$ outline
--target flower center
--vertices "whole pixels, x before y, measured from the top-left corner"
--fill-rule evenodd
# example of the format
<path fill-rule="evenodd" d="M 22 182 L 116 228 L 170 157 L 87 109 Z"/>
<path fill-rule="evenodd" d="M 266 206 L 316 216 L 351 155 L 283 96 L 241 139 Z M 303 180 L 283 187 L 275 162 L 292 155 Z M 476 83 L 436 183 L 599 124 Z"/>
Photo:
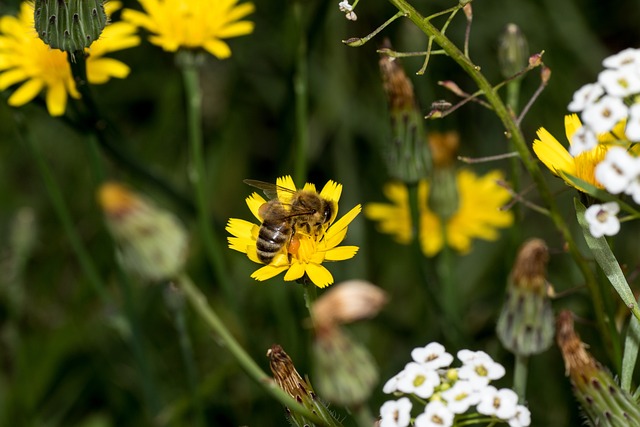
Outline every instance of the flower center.
<path fill-rule="evenodd" d="M 416 387 L 418 387 L 425 383 L 426 379 L 425 376 L 421 375 L 417 375 L 414 379 L 413 381 L 413 385 Z"/>
<path fill-rule="evenodd" d="M 437 415 L 433 415 L 431 418 L 432 423 L 438 425 L 444 425 L 444 421 L 443 418 L 442 418 Z"/>
<path fill-rule="evenodd" d="M 482 377 L 486 377 L 488 375 L 488 371 L 486 367 L 483 365 L 478 365 L 477 367 L 476 365 L 475 371 L 478 375 Z"/>

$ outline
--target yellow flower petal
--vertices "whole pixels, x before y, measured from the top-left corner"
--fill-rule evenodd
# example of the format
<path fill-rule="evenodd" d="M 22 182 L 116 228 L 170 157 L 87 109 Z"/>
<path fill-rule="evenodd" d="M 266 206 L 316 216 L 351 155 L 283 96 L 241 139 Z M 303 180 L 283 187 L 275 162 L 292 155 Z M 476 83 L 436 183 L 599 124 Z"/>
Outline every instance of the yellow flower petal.
<path fill-rule="evenodd" d="M 63 82 L 54 85 L 50 85 L 46 95 L 46 100 L 47 108 L 51 116 L 60 116 L 64 114 L 66 108 L 67 98 L 67 93 Z"/>
<path fill-rule="evenodd" d="M 331 240 L 334 235 L 341 231 L 349 225 L 361 211 L 363 207 L 359 204 L 352 208 L 349 212 L 343 216 L 330 227 L 325 234 L 325 239 Z"/>
<path fill-rule="evenodd" d="M 305 266 L 301 264 L 296 262 L 291 265 L 288 270 L 285 274 L 284 279 L 286 281 L 292 281 L 300 279 L 305 273 Z"/>
<path fill-rule="evenodd" d="M 334 279 L 331 273 L 324 266 L 315 264 L 308 264 L 306 271 L 307 275 L 312 282 L 319 288 L 323 288 L 333 283 Z"/>
<path fill-rule="evenodd" d="M 229 45 L 221 40 L 217 39 L 208 40 L 202 44 L 202 47 L 208 52 L 219 59 L 226 59 L 230 57 L 232 53 Z"/>
<path fill-rule="evenodd" d="M 355 256 L 359 249 L 357 246 L 339 246 L 341 247 L 336 247 L 325 252 L 325 260 L 330 261 L 339 261 L 349 259 Z"/>
<path fill-rule="evenodd" d="M 573 157 L 569 153 L 545 128 L 540 128 L 537 133 L 539 139 L 535 140 L 533 144 L 533 149 L 538 158 L 543 162 L 548 169 L 557 175 L 557 171 L 561 171 L 565 173 L 573 175 L 575 172 L 575 165 Z"/>
<path fill-rule="evenodd" d="M 110 58 L 101 58 L 93 61 L 87 65 L 87 74 L 89 83 L 94 84 L 102 84 L 107 82 L 111 77 L 120 78 L 126 78 L 130 72 L 130 68 L 125 64 L 118 60 Z"/>
<path fill-rule="evenodd" d="M 250 277 L 256 280 L 260 281 L 264 281 L 274 277 L 279 274 L 286 270 L 287 270 L 288 266 L 276 266 L 269 264 L 253 272 Z"/>
<path fill-rule="evenodd" d="M 246 198 L 246 202 L 251 212 L 257 220 L 263 221 L 259 213 L 260 207 L 266 203 L 267 203 L 265 199 L 260 196 L 259 194 L 254 192 L 250 196 Z"/>
<path fill-rule="evenodd" d="M 43 80 L 39 79 L 31 79 L 26 82 L 19 87 L 8 99 L 8 104 L 12 106 L 20 106 L 25 104 L 32 100 L 36 96 L 41 92 L 45 84 Z"/>
<path fill-rule="evenodd" d="M 21 68 L 15 68 L 0 74 L 0 90 L 4 90 L 12 85 L 25 80 L 29 77 L 25 70 Z"/>

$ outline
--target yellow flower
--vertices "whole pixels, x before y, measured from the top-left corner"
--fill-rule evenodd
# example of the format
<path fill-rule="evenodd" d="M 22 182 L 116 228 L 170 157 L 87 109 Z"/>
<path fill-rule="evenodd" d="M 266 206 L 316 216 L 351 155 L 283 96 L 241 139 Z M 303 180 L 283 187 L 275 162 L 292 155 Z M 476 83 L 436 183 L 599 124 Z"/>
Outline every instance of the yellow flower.
<path fill-rule="evenodd" d="M 493 171 L 481 177 L 468 170 L 462 169 L 457 172 L 458 210 L 446 221 L 446 241 L 449 246 L 461 253 L 469 252 L 474 238 L 492 241 L 498 238 L 497 229 L 510 226 L 513 222 L 513 213 L 498 209 L 509 200 L 510 196 L 507 190 L 497 185 L 496 181 L 502 179 L 501 171 Z M 365 215 L 372 220 L 379 221 L 379 229 L 385 233 L 392 234 L 399 243 L 408 244 L 412 240 L 411 221 L 408 198 L 408 190 L 404 184 L 395 182 L 385 185 L 384 192 L 394 204 L 370 203 L 365 208 Z M 418 198 L 420 217 L 419 239 L 423 253 L 427 256 L 433 256 L 441 250 L 445 242 L 441 219 L 428 207 L 429 193 L 429 184 L 425 179 L 418 183 Z"/>
<path fill-rule="evenodd" d="M 228 58 L 231 54 L 230 46 L 221 39 L 236 37 L 249 34 L 253 31 L 254 26 L 252 22 L 239 20 L 254 11 L 254 5 L 250 3 L 237 4 L 238 0 L 138 0 L 146 13 L 128 9 L 123 11 L 123 19 L 137 26 L 142 27 L 154 34 L 149 37 L 150 42 L 161 47 L 166 51 L 175 52 L 181 47 L 192 49 L 200 47 L 220 59 Z"/>
<path fill-rule="evenodd" d="M 361 206 L 357 205 L 336 222 L 337 212 L 337 206 L 343 186 L 330 180 L 318 195 L 334 204 L 334 212 L 321 233 L 306 233 L 302 230 L 295 230 L 293 235 L 269 264 L 265 265 L 254 272 L 251 277 L 259 281 L 267 280 L 283 272 L 285 281 L 294 281 L 302 278 L 306 275 L 316 286 L 323 288 L 333 283 L 334 279 L 330 272 L 321 264 L 325 261 L 338 261 L 352 258 L 359 248 L 355 246 L 338 246 L 345 238 L 348 226 L 361 211 Z M 226 229 L 233 237 L 228 237 L 229 248 L 246 253 L 249 259 L 257 263 L 263 264 L 258 258 L 256 244 L 260 228 L 259 224 L 232 217 L 228 222 Z M 267 201 L 254 192 L 246 200 L 249 209 L 258 220 L 262 222 L 259 210 Z M 293 192 L 297 191 L 291 176 L 285 176 L 277 179 L 276 185 Z M 278 199 L 285 204 L 292 199 L 289 192 L 279 191 Z M 302 190 L 316 192 L 315 185 L 307 183 Z"/>
<path fill-rule="evenodd" d="M 583 152 L 574 158 L 561 143 L 544 128 L 540 128 L 537 132 L 538 139 L 534 140 L 533 149 L 537 156 L 551 172 L 560 177 L 564 174 L 573 176 L 599 188 L 604 188 L 595 178 L 595 166 L 602 161 L 615 140 L 625 140 L 624 131 L 625 121 L 618 124 L 610 133 L 598 135 L 598 145 L 593 149 Z M 575 133 L 582 125 L 577 114 L 565 115 L 565 128 L 566 136 L 570 144 Z M 571 182 L 565 179 L 567 184 L 581 191 L 584 191 Z"/>
<path fill-rule="evenodd" d="M 9 106 L 20 106 L 29 102 L 42 91 L 46 89 L 46 103 L 49 113 L 53 116 L 64 115 L 68 96 L 78 99 L 80 95 L 76 89 L 67 59 L 67 54 L 57 49 L 52 49 L 37 37 L 34 26 L 34 4 L 30 2 L 23 2 L 18 16 L 3 16 L 0 20 L 0 90 L 4 90 L 17 83 L 24 82 L 8 99 Z M 110 78 L 125 78 L 130 70 L 128 66 L 118 60 L 102 57 L 107 53 L 139 45 L 139 37 L 135 35 L 135 26 L 122 22 L 107 25 L 99 39 L 92 44 L 86 51 L 89 55 L 87 62 L 87 78 L 90 84 L 106 83 Z M 105 11 L 108 16 L 121 7 L 121 2 L 114 1 L 105 4 Z"/>

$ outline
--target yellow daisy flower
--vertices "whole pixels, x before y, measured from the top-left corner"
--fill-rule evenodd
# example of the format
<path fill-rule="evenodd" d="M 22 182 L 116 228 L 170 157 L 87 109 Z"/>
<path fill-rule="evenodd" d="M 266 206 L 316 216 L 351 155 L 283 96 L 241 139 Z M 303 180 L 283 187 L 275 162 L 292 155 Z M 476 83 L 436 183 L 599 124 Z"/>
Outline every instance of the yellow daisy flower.
<path fill-rule="evenodd" d="M 56 49 L 52 49 L 37 36 L 34 26 L 34 3 L 26 1 L 22 3 L 17 17 L 7 15 L 0 18 L 0 90 L 4 90 L 17 83 L 24 82 L 8 99 L 9 106 L 20 106 L 32 101 L 41 91 L 46 90 L 46 103 L 48 111 L 52 116 L 59 116 L 65 113 L 68 96 L 78 99 L 80 95 L 75 86 L 66 53 Z M 102 57 L 107 53 L 139 45 L 140 39 L 135 35 L 136 27 L 123 21 L 106 26 L 99 39 L 87 49 L 87 78 L 90 84 L 105 84 L 111 77 L 124 78 L 129 74 L 130 68 L 118 60 Z M 105 4 L 105 11 L 108 17 L 121 7 L 121 2 L 114 1 Z"/>
<path fill-rule="evenodd" d="M 249 34 L 253 31 L 255 25 L 251 22 L 240 20 L 255 10 L 253 3 L 245 3 L 237 5 L 238 0 L 138 0 L 146 13 L 125 8 L 123 15 L 123 19 L 135 25 L 146 29 L 154 34 L 149 37 L 150 42 L 161 47 L 166 51 L 175 52 L 181 47 L 192 49 L 201 48 L 220 59 L 228 58 L 231 54 L 231 48 L 221 39 L 236 37 Z"/>
<path fill-rule="evenodd" d="M 320 233 L 307 233 L 300 229 L 294 230 L 293 234 L 269 264 L 265 265 L 254 272 L 251 277 L 259 281 L 267 280 L 283 272 L 285 281 L 296 281 L 306 275 L 317 287 L 324 288 L 334 282 L 333 275 L 321 264 L 325 261 L 339 261 L 352 258 L 359 248 L 355 246 L 338 246 L 345 238 L 348 226 L 361 211 L 361 206 L 357 205 L 341 218 L 336 221 L 339 200 L 343 186 L 330 180 L 318 195 L 334 204 L 333 213 Z M 258 257 L 256 244 L 261 225 L 241 219 L 231 218 L 228 222 L 226 229 L 233 237 L 228 237 L 229 248 L 246 253 L 249 259 L 257 263 L 264 264 Z M 286 190 L 278 191 L 278 199 L 285 205 L 291 201 L 291 195 L 297 190 L 291 176 L 277 178 L 276 185 Z M 262 223 L 260 209 L 267 201 L 258 194 L 253 192 L 246 200 L 249 209 L 258 220 Z M 316 192 L 315 185 L 307 183 L 302 190 Z"/>
<path fill-rule="evenodd" d="M 461 253 L 469 252 L 474 238 L 492 241 L 498 238 L 497 229 L 509 227 L 513 222 L 513 213 L 498 209 L 509 200 L 510 196 L 507 190 L 497 185 L 495 181 L 503 179 L 502 172 L 494 171 L 480 177 L 468 170 L 458 170 L 456 178 L 458 191 L 458 210 L 446 221 L 446 241 L 450 247 Z M 394 204 L 370 203 L 365 208 L 365 216 L 378 222 L 380 231 L 393 235 L 399 243 L 408 244 L 412 240 L 411 222 L 407 187 L 401 183 L 396 182 L 385 185 L 384 193 Z M 428 207 L 429 191 L 429 182 L 423 179 L 418 185 L 418 198 L 420 217 L 419 239 L 423 253 L 430 258 L 442 250 L 445 241 L 442 231 L 442 220 Z"/>
<path fill-rule="evenodd" d="M 604 188 L 595 178 L 595 166 L 602 161 L 615 140 L 624 140 L 624 130 L 625 122 L 621 122 L 609 133 L 598 135 L 598 145 L 593 149 L 583 152 L 574 158 L 563 145 L 544 128 L 540 128 L 537 132 L 538 139 L 534 140 L 533 149 L 537 156 L 551 172 L 560 177 L 564 174 L 573 176 L 599 188 Z M 576 131 L 581 128 L 582 124 L 577 114 L 565 115 L 565 129 L 566 137 L 570 144 Z M 565 179 L 566 183 L 581 191 L 582 189 Z"/>

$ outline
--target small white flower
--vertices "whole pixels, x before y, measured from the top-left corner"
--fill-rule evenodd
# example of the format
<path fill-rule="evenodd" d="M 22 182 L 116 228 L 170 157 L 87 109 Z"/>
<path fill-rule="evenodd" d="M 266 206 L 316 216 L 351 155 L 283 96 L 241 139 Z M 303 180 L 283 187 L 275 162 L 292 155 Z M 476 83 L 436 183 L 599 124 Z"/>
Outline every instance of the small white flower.
<path fill-rule="evenodd" d="M 605 95 L 594 103 L 586 107 L 582 113 L 582 117 L 583 123 L 593 130 L 597 134 L 608 132 L 621 120 L 627 117 L 628 109 L 621 99 L 611 96 Z"/>
<path fill-rule="evenodd" d="M 616 69 L 607 69 L 601 72 L 598 77 L 598 81 L 604 88 L 609 95 L 622 98 L 640 92 L 640 76 L 637 64 L 632 65 L 626 65 Z"/>
<path fill-rule="evenodd" d="M 632 180 L 640 174 L 640 165 L 639 160 L 630 155 L 627 150 L 621 147 L 615 146 L 608 149 L 605 159 L 598 164 L 595 168 L 594 175 L 597 181 L 609 192 L 613 194 L 619 194 L 627 189 Z"/>
<path fill-rule="evenodd" d="M 411 416 L 410 413 L 412 406 L 411 402 L 406 396 L 396 401 L 388 401 L 383 404 L 380 409 L 380 414 L 381 418 L 379 426 L 382 427 L 405 427 L 409 426 Z"/>
<path fill-rule="evenodd" d="M 352 11 L 348 12 L 347 12 L 345 16 L 347 20 L 354 21 L 358 20 L 357 19 L 357 15 Z"/>
<path fill-rule="evenodd" d="M 445 351 L 445 347 L 439 343 L 435 342 L 432 342 L 423 347 L 414 348 L 411 353 L 412 358 L 415 362 L 419 363 L 428 368 L 436 370 L 435 369 L 443 368 L 449 366 L 453 360 L 453 356 Z"/>
<path fill-rule="evenodd" d="M 489 355 L 482 351 L 472 352 L 468 350 L 462 350 L 458 353 L 458 357 L 464 364 L 458 369 L 458 376 L 460 379 L 467 380 L 475 390 L 479 390 L 487 386 L 490 381 L 498 379 L 505 375 L 505 368 L 500 364 L 494 361 Z"/>
<path fill-rule="evenodd" d="M 478 404 L 480 400 L 480 393 L 476 391 L 470 382 L 463 380 L 458 380 L 451 388 L 446 390 L 441 393 L 442 398 L 447 402 L 447 407 L 455 414 L 464 414 L 470 407 Z"/>
<path fill-rule="evenodd" d="M 594 83 L 589 83 L 584 86 L 574 93 L 573 98 L 571 102 L 568 106 L 568 110 L 574 112 L 578 112 L 584 110 L 588 106 L 592 104 L 604 94 L 604 90 L 600 84 Z"/>
<path fill-rule="evenodd" d="M 608 68 L 619 68 L 624 66 L 633 64 L 640 65 L 640 50 L 632 48 L 628 48 L 604 59 L 603 61 L 603 65 Z"/>
<path fill-rule="evenodd" d="M 398 391 L 397 387 L 398 381 L 404 374 L 404 370 L 403 370 L 388 380 L 384 385 L 382 391 L 387 394 L 390 394 L 395 392 Z"/>
<path fill-rule="evenodd" d="M 517 405 L 516 410 L 516 415 L 508 420 L 509 426 L 512 427 L 528 427 L 531 422 L 531 414 L 528 408 L 522 405 Z"/>
<path fill-rule="evenodd" d="M 516 416 L 517 410 L 518 396 L 513 390 L 504 388 L 499 390 L 492 386 L 487 386 L 482 392 L 481 399 L 477 407 L 477 411 L 482 414 L 490 416 L 495 416 L 503 420 L 508 420 Z"/>
<path fill-rule="evenodd" d="M 424 399 L 431 397 L 436 386 L 440 385 L 440 378 L 436 371 L 425 367 L 415 362 L 409 362 L 406 366 L 401 377 L 398 380 L 396 389 L 402 392 L 413 394 Z"/>
<path fill-rule="evenodd" d="M 640 142 L 640 104 L 634 104 L 629 107 L 629 115 L 625 129 L 625 133 L 628 139 L 633 142 Z"/>
<path fill-rule="evenodd" d="M 581 126 L 574 134 L 572 137 L 570 146 L 569 151 L 572 156 L 576 157 L 580 154 L 586 151 L 589 151 L 597 146 L 598 144 L 597 136 L 594 133 L 588 126 Z"/>
<path fill-rule="evenodd" d="M 425 408 L 425 412 L 416 417 L 414 425 L 416 427 L 449 427 L 453 425 L 454 417 L 454 413 L 449 410 L 449 409 L 443 402 L 434 400 L 434 401 L 429 402 Z"/>
<path fill-rule="evenodd" d="M 351 6 L 348 0 L 343 0 L 338 4 L 340 12 L 351 12 L 353 9 L 352 4 Z"/>
<path fill-rule="evenodd" d="M 619 211 L 619 206 L 617 202 L 609 202 L 601 205 L 597 204 L 591 205 L 585 212 L 585 218 L 589 225 L 589 229 L 592 236 L 598 238 L 604 236 L 602 235 L 612 236 L 618 233 L 620 229 L 620 223 L 616 215 Z"/>
<path fill-rule="evenodd" d="M 630 182 L 626 189 L 625 190 L 625 194 L 631 195 L 634 201 L 638 204 L 640 204 L 640 175 L 636 175 Z"/>

